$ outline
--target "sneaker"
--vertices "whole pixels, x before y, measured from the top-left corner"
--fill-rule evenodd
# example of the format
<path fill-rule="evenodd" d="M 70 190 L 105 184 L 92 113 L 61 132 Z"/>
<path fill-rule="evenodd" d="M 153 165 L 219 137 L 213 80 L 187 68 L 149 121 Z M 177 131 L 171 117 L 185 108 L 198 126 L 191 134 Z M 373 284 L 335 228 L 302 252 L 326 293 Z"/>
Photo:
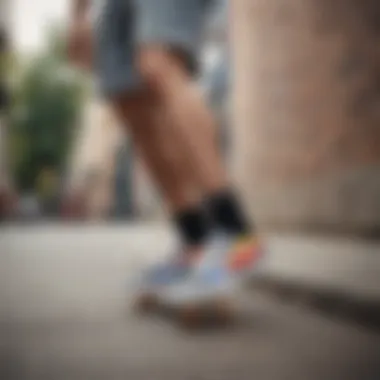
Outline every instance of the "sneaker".
<path fill-rule="evenodd" d="M 206 303 L 218 297 L 230 297 L 251 275 L 257 271 L 259 262 L 263 255 L 261 247 L 256 237 L 240 237 L 218 234 L 205 246 L 204 254 L 196 264 L 192 271 L 181 282 L 177 282 L 174 286 L 168 286 L 160 295 L 160 301 L 165 304 L 172 306 L 180 306 L 193 303 Z"/>
<path fill-rule="evenodd" d="M 155 295 L 160 292 L 164 288 L 182 281 L 190 274 L 191 270 L 194 266 L 195 261 L 195 257 L 199 252 L 193 252 L 191 253 L 185 250 L 181 249 L 178 254 L 178 251 L 162 262 L 153 265 L 144 271 L 140 279 L 138 286 L 138 292 L 142 295 Z"/>

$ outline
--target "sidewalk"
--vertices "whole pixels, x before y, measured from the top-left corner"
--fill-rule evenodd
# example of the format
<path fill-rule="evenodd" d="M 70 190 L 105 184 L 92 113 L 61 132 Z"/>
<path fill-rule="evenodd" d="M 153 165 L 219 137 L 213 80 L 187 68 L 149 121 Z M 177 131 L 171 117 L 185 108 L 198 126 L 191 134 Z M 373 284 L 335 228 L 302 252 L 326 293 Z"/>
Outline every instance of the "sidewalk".
<path fill-rule="evenodd" d="M 261 380 L 332 380 L 379 380 L 378 350 L 380 334 L 324 315 L 262 293 L 260 289 L 249 291 L 244 294 L 234 323 L 224 328 L 184 331 L 168 315 L 151 318 L 143 318 L 131 309 L 135 295 L 136 276 L 147 263 L 169 254 L 173 237 L 165 226 L 142 224 L 95 224 L 89 225 L 49 224 L 39 226 L 6 226 L 0 229 L 0 359 L 0 378 L 6 380 L 31 379 L 79 380 L 90 379 L 183 380 L 206 379 L 231 380 L 251 380 L 253 376 Z M 280 278 L 294 278 L 295 268 L 299 268 L 299 275 L 313 272 L 299 261 L 299 256 L 307 255 L 312 262 L 312 246 L 320 247 L 327 256 L 327 246 L 345 247 L 344 243 L 302 237 L 280 235 L 267 237 L 272 254 L 267 270 Z M 348 241 L 342 255 L 354 244 Z"/>
<path fill-rule="evenodd" d="M 282 300 L 313 307 L 367 324 L 380 328 L 380 243 L 356 239 L 321 236 L 316 237 L 293 233 L 281 234 L 270 233 L 263 236 L 268 252 L 267 261 L 262 275 L 254 280 L 254 286 L 266 292 L 279 296 Z M 52 265 L 56 265 L 57 256 L 67 259 L 100 262 L 106 253 L 110 272 L 118 268 L 123 271 L 126 266 L 141 267 L 168 254 L 173 246 L 173 236 L 165 224 L 103 224 L 87 225 L 57 224 L 26 226 L 9 226 L 2 229 L 0 238 L 4 252 L 16 252 L 24 250 L 24 241 L 32 241 L 35 250 L 47 260 L 52 254 L 46 247 L 54 246 L 54 252 Z M 19 260 L 18 254 L 12 254 L 13 260 Z"/>
<path fill-rule="evenodd" d="M 380 242 L 372 242 L 360 239 L 329 236 L 315 236 L 292 233 L 267 233 L 262 236 L 268 252 L 264 273 L 265 278 L 275 278 L 283 282 L 295 282 L 302 285 L 351 294 L 358 297 L 373 301 L 380 301 Z M 87 244 L 88 239 L 96 240 L 99 247 L 109 250 L 117 249 L 123 252 L 126 246 L 131 247 L 138 247 L 140 259 L 147 261 L 158 259 L 166 254 L 173 244 L 173 236 L 165 223 L 110 223 L 76 224 L 50 223 L 48 224 L 36 224 L 32 226 L 8 225 L 2 229 L 4 248 L 7 242 L 15 245 L 20 232 L 24 238 L 29 235 L 36 236 L 43 240 L 51 240 L 55 241 L 65 236 L 79 235 L 81 244 Z M 73 248 L 78 245 L 78 241 L 72 242 Z"/>

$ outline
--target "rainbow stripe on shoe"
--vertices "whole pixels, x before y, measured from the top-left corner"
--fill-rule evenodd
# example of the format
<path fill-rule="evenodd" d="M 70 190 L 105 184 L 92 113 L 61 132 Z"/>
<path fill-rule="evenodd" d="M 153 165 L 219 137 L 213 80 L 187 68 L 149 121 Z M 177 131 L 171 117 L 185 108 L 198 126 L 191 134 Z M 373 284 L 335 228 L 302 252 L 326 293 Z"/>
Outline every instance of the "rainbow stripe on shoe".
<path fill-rule="evenodd" d="M 261 243 L 259 239 L 255 236 L 246 236 L 237 239 L 227 256 L 227 267 L 232 273 L 237 274 L 245 273 L 255 268 L 261 260 L 263 256 L 263 248 Z"/>

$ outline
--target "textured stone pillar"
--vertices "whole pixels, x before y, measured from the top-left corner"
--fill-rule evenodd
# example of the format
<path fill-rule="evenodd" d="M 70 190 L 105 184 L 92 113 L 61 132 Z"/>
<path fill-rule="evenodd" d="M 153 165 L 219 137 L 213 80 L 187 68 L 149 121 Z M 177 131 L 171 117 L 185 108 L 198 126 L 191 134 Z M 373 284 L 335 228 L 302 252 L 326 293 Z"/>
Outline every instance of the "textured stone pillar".
<path fill-rule="evenodd" d="M 367 230 L 380 226 L 380 2 L 376 0 L 232 0 L 231 5 L 232 45 L 234 61 L 234 169 L 242 190 L 259 221 L 264 224 L 307 226 L 311 228 L 330 227 L 351 230 Z"/>

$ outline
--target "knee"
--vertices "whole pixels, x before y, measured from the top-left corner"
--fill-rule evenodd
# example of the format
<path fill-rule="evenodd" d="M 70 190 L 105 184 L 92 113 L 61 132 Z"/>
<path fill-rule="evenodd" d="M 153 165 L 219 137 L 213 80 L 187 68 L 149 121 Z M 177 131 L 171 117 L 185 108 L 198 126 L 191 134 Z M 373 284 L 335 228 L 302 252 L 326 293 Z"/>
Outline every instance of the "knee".
<path fill-rule="evenodd" d="M 169 82 L 176 76 L 184 74 L 185 70 L 181 61 L 176 55 L 163 48 L 143 48 L 138 56 L 137 65 L 140 75 L 147 88 L 156 92 L 160 92 L 165 86 Z"/>

